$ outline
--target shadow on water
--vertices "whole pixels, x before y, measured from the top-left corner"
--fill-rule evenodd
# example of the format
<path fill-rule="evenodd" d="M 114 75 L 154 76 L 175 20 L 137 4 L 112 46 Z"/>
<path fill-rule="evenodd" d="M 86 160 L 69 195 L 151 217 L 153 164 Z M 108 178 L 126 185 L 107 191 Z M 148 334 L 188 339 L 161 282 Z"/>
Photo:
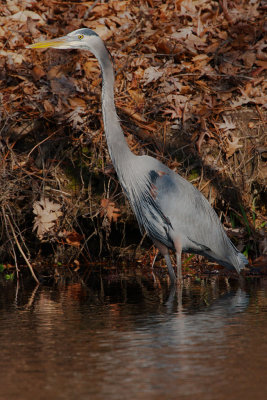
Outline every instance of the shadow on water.
<path fill-rule="evenodd" d="M 264 280 L 248 280 L 242 283 L 218 278 L 195 280 L 185 279 L 181 295 L 170 288 L 166 282 L 154 281 L 138 274 L 127 275 L 111 273 L 92 275 L 87 285 L 77 282 L 66 283 L 61 281 L 51 286 L 34 286 L 22 284 L 19 288 L 9 283 L 3 284 L 0 291 L 0 338 L 1 342 L 0 375 L 1 399 L 73 399 L 178 399 L 252 399 L 265 399 L 263 387 L 267 390 L 265 375 L 266 362 L 263 357 L 267 350 L 266 340 L 267 330 L 267 286 Z"/>

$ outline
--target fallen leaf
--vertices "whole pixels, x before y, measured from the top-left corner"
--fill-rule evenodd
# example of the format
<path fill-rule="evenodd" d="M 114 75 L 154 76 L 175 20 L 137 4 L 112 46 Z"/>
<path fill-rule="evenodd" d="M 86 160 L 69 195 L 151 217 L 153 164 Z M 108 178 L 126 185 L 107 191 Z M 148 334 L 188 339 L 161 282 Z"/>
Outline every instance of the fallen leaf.
<path fill-rule="evenodd" d="M 43 17 L 36 13 L 28 10 L 23 10 L 25 11 L 20 11 L 10 16 L 10 19 L 20 22 L 26 22 L 28 17 L 29 17 L 34 20 L 39 20 L 37 21 L 43 25 L 44 23 L 45 25 L 45 21 Z"/>
<path fill-rule="evenodd" d="M 144 104 L 144 95 L 142 91 L 140 90 L 135 90 L 129 89 L 128 91 L 131 97 L 139 106 Z"/>
<path fill-rule="evenodd" d="M 231 119 L 226 116 L 223 116 L 224 121 L 223 123 L 219 123 L 218 126 L 221 129 L 226 131 L 229 130 L 236 129 L 236 124 L 231 121 Z"/>
<path fill-rule="evenodd" d="M 112 222 L 112 221 L 117 222 L 117 220 L 120 215 L 120 209 L 119 209 L 115 207 L 115 203 L 111 201 L 108 199 L 105 198 L 101 200 L 101 205 L 102 209 L 100 213 L 101 217 L 105 216 L 106 215 L 109 221 Z"/>
<path fill-rule="evenodd" d="M 82 239 L 83 241 L 83 236 L 78 233 L 75 231 L 71 232 L 66 232 L 66 243 L 72 246 L 76 247 L 80 247 L 81 243 Z"/>
<path fill-rule="evenodd" d="M 172 37 L 173 38 L 177 40 L 184 39 L 188 37 L 188 36 L 192 34 L 192 31 L 193 27 L 186 27 L 181 29 L 180 29 L 176 32 L 171 35 Z"/>
<path fill-rule="evenodd" d="M 254 260 L 252 266 L 255 268 L 259 269 L 262 274 L 267 274 L 267 254 L 264 254 Z"/>
<path fill-rule="evenodd" d="M 144 86 L 145 86 L 152 82 L 156 81 L 163 75 L 164 71 L 165 70 L 160 70 L 159 71 L 160 67 L 156 67 L 150 66 L 152 67 L 148 67 L 144 72 L 143 78 Z"/>
<path fill-rule="evenodd" d="M 63 215 L 61 211 L 61 205 L 57 203 L 51 202 L 48 198 L 42 197 L 40 201 L 35 201 L 33 205 L 33 213 L 36 215 L 34 219 L 33 231 L 37 229 L 37 236 L 42 240 L 45 234 L 51 232 L 51 231 L 59 217 Z"/>
<path fill-rule="evenodd" d="M 84 122 L 83 117 L 82 119 L 81 114 L 84 114 L 84 109 L 80 107 L 76 107 L 74 110 L 66 115 L 68 119 L 68 121 L 72 122 L 74 128 L 77 128 L 78 125 L 82 125 Z"/>
<path fill-rule="evenodd" d="M 7 63 L 11 65 L 14 64 L 22 64 L 23 61 L 25 61 L 25 57 L 21 54 L 19 54 L 15 52 L 10 51 L 0 50 L 0 55 L 6 57 L 7 59 Z"/>
<path fill-rule="evenodd" d="M 88 60 L 83 64 L 83 68 L 87 77 L 89 78 L 93 75 L 92 74 L 99 71 L 99 68 L 96 62 L 95 61 Z"/>
<path fill-rule="evenodd" d="M 140 113 L 134 112 L 136 111 L 131 108 L 127 107 L 119 107 L 119 108 L 132 118 L 133 118 L 138 122 L 142 122 L 146 123 L 147 122 L 145 118 Z"/>
<path fill-rule="evenodd" d="M 52 67 L 51 67 L 48 72 L 47 74 L 47 78 L 50 80 L 52 80 L 56 78 L 60 78 L 65 75 L 63 75 L 62 67 L 61 65 L 57 65 Z"/>
<path fill-rule="evenodd" d="M 241 57 L 244 62 L 244 64 L 248 67 L 252 67 L 255 62 L 256 58 L 256 54 L 255 53 L 251 51 L 249 51 L 245 52 L 242 56 L 243 57 Z"/>
<path fill-rule="evenodd" d="M 54 111 L 55 111 L 53 106 L 49 100 L 48 102 L 47 98 L 45 101 L 44 99 L 43 105 L 46 112 L 50 113 L 54 113 Z"/>
<path fill-rule="evenodd" d="M 11 12 L 15 13 L 20 11 L 20 7 L 19 9 L 18 5 L 14 4 L 15 3 L 14 0 L 6 0 L 7 5 L 6 6 L 10 12 Z"/>
<path fill-rule="evenodd" d="M 258 60 L 258 58 L 255 62 L 255 63 L 264 69 L 267 69 L 267 60 Z"/>
<path fill-rule="evenodd" d="M 104 25 L 97 25 L 94 29 L 94 30 L 103 40 L 107 40 L 111 38 L 113 36 L 113 32 Z"/>
<path fill-rule="evenodd" d="M 37 66 L 35 66 L 32 71 L 33 78 L 36 80 L 38 80 L 44 76 L 45 76 L 46 73 L 45 72 L 41 67 Z"/>
<path fill-rule="evenodd" d="M 206 61 L 210 60 L 210 56 L 209 58 L 206 54 L 199 54 L 195 56 L 192 59 L 193 62 L 199 62 L 204 60 L 208 60 Z"/>
<path fill-rule="evenodd" d="M 233 140 L 229 140 L 227 137 L 227 141 L 226 158 L 229 159 L 238 149 L 243 147 L 243 145 L 239 144 L 238 143 L 240 139 L 237 137 L 233 137 Z"/>
<path fill-rule="evenodd" d="M 83 108 L 85 109 L 86 107 L 86 102 L 82 99 L 78 97 L 74 97 L 76 98 L 69 98 L 68 101 L 71 107 L 74 108 L 78 107 Z"/>

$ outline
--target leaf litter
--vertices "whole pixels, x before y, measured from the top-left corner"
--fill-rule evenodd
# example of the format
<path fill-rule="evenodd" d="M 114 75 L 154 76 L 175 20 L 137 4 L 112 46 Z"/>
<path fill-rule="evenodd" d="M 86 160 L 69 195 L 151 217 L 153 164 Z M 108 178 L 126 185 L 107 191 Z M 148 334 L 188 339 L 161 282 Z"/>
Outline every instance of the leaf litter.
<path fill-rule="evenodd" d="M 82 27 L 94 29 L 105 41 L 113 58 L 116 75 L 115 97 L 120 118 L 130 149 L 138 154 L 152 154 L 187 178 L 194 176 L 193 182 L 210 200 L 221 216 L 226 228 L 236 230 L 236 225 L 247 226 L 238 205 L 241 201 L 246 212 L 252 235 L 245 231 L 243 238 L 244 248 L 252 258 L 261 256 L 262 247 L 258 245 L 266 239 L 266 150 L 267 60 L 265 2 L 244 0 L 236 1 L 180 0 L 164 3 L 156 0 L 142 1 L 102 1 L 56 2 L 25 0 L 11 0 L 1 7 L 0 39 L 2 43 L 0 54 L 1 114 L 0 155 L 2 194 L 0 198 L 3 222 L 9 206 L 27 247 L 28 233 L 33 231 L 40 243 L 44 238 L 58 239 L 58 248 L 63 245 L 58 238 L 80 236 L 72 248 L 90 257 L 94 254 L 105 253 L 105 245 L 112 254 L 110 243 L 103 244 L 103 235 L 116 225 L 116 235 L 120 238 L 113 247 L 116 255 L 116 249 L 137 242 L 136 233 L 127 240 L 126 227 L 131 231 L 135 222 L 122 195 L 114 170 L 106 167 L 110 162 L 104 137 L 100 103 L 101 79 L 99 68 L 95 58 L 85 52 L 33 51 L 25 49 L 27 44 L 59 36 Z M 9 232 L 4 230 L 0 242 L 0 255 L 8 254 Z M 93 238 L 95 249 L 89 248 L 89 239 L 83 243 L 82 238 Z M 32 248 L 28 251 L 32 258 L 38 251 L 38 244 L 36 250 Z M 57 253 L 54 249 L 51 253 L 52 260 Z"/>

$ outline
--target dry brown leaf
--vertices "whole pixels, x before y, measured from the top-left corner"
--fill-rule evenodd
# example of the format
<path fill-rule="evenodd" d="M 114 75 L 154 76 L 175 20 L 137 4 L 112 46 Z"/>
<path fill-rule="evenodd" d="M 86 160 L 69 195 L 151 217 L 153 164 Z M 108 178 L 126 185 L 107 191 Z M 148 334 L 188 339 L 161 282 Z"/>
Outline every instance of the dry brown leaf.
<path fill-rule="evenodd" d="M 85 110 L 86 106 L 86 102 L 82 99 L 78 97 L 73 97 L 75 98 L 69 98 L 68 101 L 71 107 L 75 109 L 77 107 L 84 108 Z"/>
<path fill-rule="evenodd" d="M 25 11 L 20 11 L 10 16 L 10 19 L 20 22 L 27 22 L 27 19 L 30 18 L 38 21 L 38 23 L 42 25 L 45 24 L 45 19 L 36 13 L 28 10 L 23 10 Z"/>
<path fill-rule="evenodd" d="M 191 26 L 187 27 L 185 27 L 180 29 L 176 32 L 171 35 L 173 39 L 179 40 L 184 39 L 185 39 L 190 35 L 192 34 L 193 27 Z"/>
<path fill-rule="evenodd" d="M 35 65 L 32 71 L 33 78 L 36 80 L 38 80 L 44 76 L 45 76 L 46 72 L 39 66 Z"/>
<path fill-rule="evenodd" d="M 25 59 L 24 55 L 16 53 L 16 52 L 1 50 L 0 51 L 0 56 L 6 57 L 7 61 L 7 62 L 9 65 L 18 64 L 18 65 L 22 64 L 23 61 L 25 61 Z"/>
<path fill-rule="evenodd" d="M 245 92 L 244 91 L 242 96 L 241 96 L 236 100 L 232 101 L 231 106 L 232 104 L 232 108 L 233 108 L 241 106 L 245 104 L 252 103 L 262 105 L 266 107 L 267 103 L 267 95 L 266 95 L 263 93 L 262 93 L 258 96 L 254 94 L 253 96 L 247 96 Z"/>
<path fill-rule="evenodd" d="M 171 104 L 169 108 L 167 108 L 164 110 L 163 111 L 164 114 L 169 116 L 170 119 L 173 120 L 180 118 L 182 118 L 182 112 L 181 108 L 178 107 L 172 104 Z"/>
<path fill-rule="evenodd" d="M 162 68 L 160 71 L 160 67 L 156 67 L 150 66 L 152 67 L 148 67 L 144 72 L 143 78 L 144 86 L 145 86 L 152 82 L 156 81 L 160 78 L 161 78 L 164 73 L 164 71 Z"/>
<path fill-rule="evenodd" d="M 119 106 L 119 108 L 132 118 L 133 118 L 138 122 L 147 122 L 145 118 L 139 113 L 136 112 L 131 108 L 123 106 Z"/>
<path fill-rule="evenodd" d="M 225 101 L 229 100 L 232 96 L 233 95 L 232 92 L 223 92 L 225 93 L 220 93 L 220 97 L 219 95 L 221 101 L 225 102 Z"/>
<path fill-rule="evenodd" d="M 232 129 L 236 129 L 236 124 L 232 121 L 231 120 L 231 119 L 226 116 L 223 116 L 224 123 L 223 121 L 223 123 L 219 123 L 218 126 L 221 129 L 225 131 L 232 130 Z"/>
<path fill-rule="evenodd" d="M 43 101 L 45 102 L 43 103 L 45 111 L 49 113 L 54 113 L 54 111 L 55 111 L 53 106 L 47 99 Z"/>
<path fill-rule="evenodd" d="M 83 118 L 80 116 L 85 112 L 83 108 L 79 107 L 76 107 L 74 110 L 66 115 L 68 119 L 73 125 L 74 128 L 77 128 L 78 125 L 82 125 L 84 122 Z"/>
<path fill-rule="evenodd" d="M 93 8 L 91 12 L 95 15 L 94 16 L 102 17 L 102 18 L 107 15 L 108 15 L 109 8 L 109 4 L 107 3 L 101 3 L 103 4 L 98 4 L 94 7 Z M 92 2 L 87 2 L 84 4 L 90 4 L 90 8 L 92 6 Z"/>
<path fill-rule="evenodd" d="M 92 77 L 92 74 L 96 72 L 99 72 L 99 68 L 96 62 L 97 61 L 88 60 L 83 64 L 83 68 L 87 77 Z"/>
<path fill-rule="evenodd" d="M 20 9 L 17 4 L 15 4 L 14 0 L 7 0 L 6 3 L 7 3 L 6 6 L 10 12 L 16 13 L 20 11 Z"/>
<path fill-rule="evenodd" d="M 97 34 L 104 40 L 108 40 L 109 39 L 113 36 L 113 32 L 104 25 L 97 25 L 94 29 Z"/>
<path fill-rule="evenodd" d="M 230 141 L 227 137 L 227 141 L 226 158 L 228 159 L 239 149 L 243 147 L 243 145 L 239 144 L 238 143 L 240 139 L 237 137 L 233 136 L 233 139 L 231 140 Z"/>
<path fill-rule="evenodd" d="M 244 64 L 248 67 L 252 67 L 255 62 L 256 58 L 256 56 L 255 52 L 249 51 L 245 52 L 242 56 L 243 57 L 241 57 L 244 62 Z"/>
<path fill-rule="evenodd" d="M 52 80 L 56 78 L 60 78 L 63 74 L 62 67 L 61 65 L 57 65 L 50 68 L 50 69 L 47 74 L 47 78 L 50 80 Z"/>
<path fill-rule="evenodd" d="M 174 53 L 172 54 L 177 54 L 178 52 L 178 47 L 176 44 L 175 49 L 173 45 L 169 40 L 164 39 L 162 40 L 161 40 L 157 43 L 156 44 L 157 51 L 160 53 L 167 54 Z"/>
<path fill-rule="evenodd" d="M 37 229 L 37 235 L 39 239 L 43 239 L 45 234 L 51 232 L 51 231 L 59 217 L 63 215 L 61 211 L 61 205 L 57 203 L 51 202 L 48 198 L 42 197 L 40 201 L 35 201 L 33 205 L 33 213 L 36 215 L 34 219 L 33 231 Z"/>
<path fill-rule="evenodd" d="M 143 105 L 144 103 L 144 93 L 140 90 L 134 89 L 136 90 L 129 89 L 128 92 L 133 100 L 139 105 Z"/>
<path fill-rule="evenodd" d="M 210 56 L 209 58 L 206 54 L 199 54 L 195 56 L 192 59 L 192 61 L 197 63 L 198 62 L 205 60 L 208 60 L 206 61 L 210 60 Z"/>
<path fill-rule="evenodd" d="M 73 81 L 72 80 L 67 78 L 64 75 L 57 79 L 52 79 L 50 82 L 52 92 L 55 94 L 62 96 L 60 97 L 67 96 L 65 97 L 70 96 L 76 91 L 76 87 Z"/>
<path fill-rule="evenodd" d="M 261 60 L 257 59 L 255 62 L 256 64 L 264 69 L 267 69 L 267 60 Z"/>
<path fill-rule="evenodd" d="M 257 47 L 257 59 L 265 61 L 267 61 L 267 54 L 266 50 L 267 46 L 266 38 L 264 38 L 258 42 Z"/>
<path fill-rule="evenodd" d="M 120 209 L 115 207 L 115 203 L 111 201 L 108 199 L 105 198 L 101 200 L 101 205 L 102 209 L 100 213 L 101 217 L 105 216 L 106 215 L 109 221 L 112 222 L 112 221 L 117 222 L 117 220 L 120 215 Z"/>
<path fill-rule="evenodd" d="M 66 232 L 66 243 L 70 245 L 70 246 L 79 247 L 80 247 L 81 243 L 82 239 L 83 241 L 83 236 L 78 233 L 75 231 L 71 232 Z"/>

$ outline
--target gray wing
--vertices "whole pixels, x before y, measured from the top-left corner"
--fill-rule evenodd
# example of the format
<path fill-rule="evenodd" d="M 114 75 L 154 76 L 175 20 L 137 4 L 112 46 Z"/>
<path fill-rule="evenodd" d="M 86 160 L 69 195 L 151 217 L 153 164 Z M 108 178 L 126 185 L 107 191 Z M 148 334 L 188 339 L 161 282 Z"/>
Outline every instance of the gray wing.
<path fill-rule="evenodd" d="M 157 203 L 164 214 L 171 222 L 173 228 L 169 233 L 174 241 L 176 234 L 181 237 L 184 251 L 193 252 L 202 254 L 211 259 L 215 260 L 221 264 L 229 268 L 234 267 L 238 270 L 244 267 L 244 263 L 247 263 L 246 258 L 241 254 L 238 251 L 227 236 L 221 223 L 217 215 L 207 200 L 194 186 L 177 174 L 170 170 L 163 175 L 159 175 L 154 184 L 158 187 Z"/>
<path fill-rule="evenodd" d="M 151 239 L 156 239 L 171 249 L 173 246 L 173 242 L 168 232 L 172 229 L 172 223 L 163 211 L 157 198 L 158 192 L 155 184 L 158 174 L 154 171 L 160 170 L 159 166 L 171 171 L 157 160 L 147 156 L 137 156 L 135 159 L 135 163 L 125 178 L 122 175 L 120 178 L 121 184 L 134 212 L 136 216 L 141 232 L 146 232 Z"/>
<path fill-rule="evenodd" d="M 150 237 L 158 240 L 170 248 L 174 248 L 173 242 L 177 237 L 181 238 L 183 250 L 194 253 L 202 254 L 211 259 L 215 260 L 221 264 L 230 268 L 234 267 L 238 270 L 244 267 L 245 257 L 238 252 L 227 236 L 217 215 L 205 197 L 190 183 L 160 162 L 148 156 L 140 156 L 135 159 L 136 163 L 127 177 L 127 182 L 121 181 L 127 196 L 135 213 L 141 230 L 145 230 Z"/>

